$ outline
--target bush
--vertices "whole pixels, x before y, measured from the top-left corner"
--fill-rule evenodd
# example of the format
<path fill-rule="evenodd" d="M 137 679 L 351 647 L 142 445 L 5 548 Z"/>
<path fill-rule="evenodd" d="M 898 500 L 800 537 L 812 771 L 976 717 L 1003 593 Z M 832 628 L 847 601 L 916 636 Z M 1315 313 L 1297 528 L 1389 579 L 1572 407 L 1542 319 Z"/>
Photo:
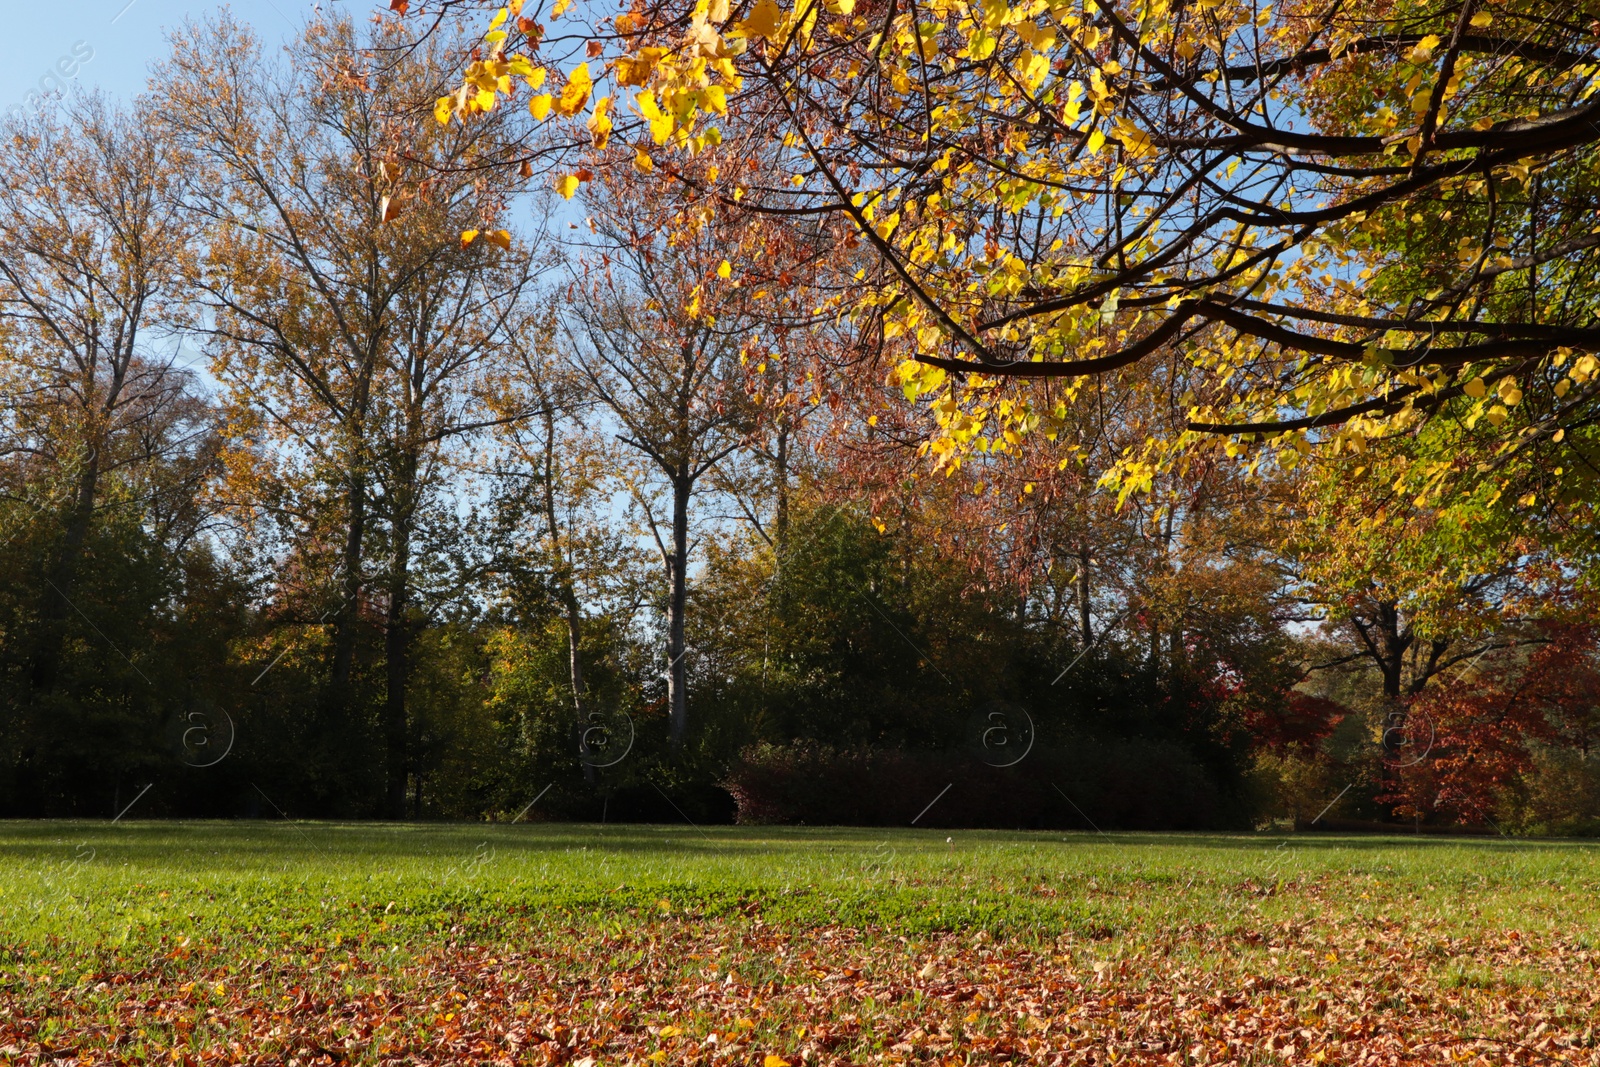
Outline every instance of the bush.
<path fill-rule="evenodd" d="M 1341 792 L 1335 776 L 1336 768 L 1330 761 L 1297 745 L 1282 753 L 1260 751 L 1246 779 L 1251 799 L 1251 807 L 1262 821 L 1281 819 L 1295 821 L 1314 819 L 1328 809 L 1329 801 Z"/>
<path fill-rule="evenodd" d="M 1503 799 L 1502 812 L 1508 822 L 1523 832 L 1556 836 L 1600 836 L 1600 757 L 1568 749 L 1538 746 L 1533 749 L 1533 768 L 1523 776 L 1516 796 L 1509 791 Z"/>
<path fill-rule="evenodd" d="M 756 746 L 744 752 L 723 783 L 737 804 L 737 821 L 744 824 L 893 825 L 956 828 L 1197 830 L 1240 827 L 1248 823 L 1238 799 L 1226 796 L 1191 754 L 1171 742 L 1127 741 L 1086 741 L 1054 750 L 1037 749 L 1013 768 L 994 768 L 965 753 L 834 748 L 810 744 Z"/>

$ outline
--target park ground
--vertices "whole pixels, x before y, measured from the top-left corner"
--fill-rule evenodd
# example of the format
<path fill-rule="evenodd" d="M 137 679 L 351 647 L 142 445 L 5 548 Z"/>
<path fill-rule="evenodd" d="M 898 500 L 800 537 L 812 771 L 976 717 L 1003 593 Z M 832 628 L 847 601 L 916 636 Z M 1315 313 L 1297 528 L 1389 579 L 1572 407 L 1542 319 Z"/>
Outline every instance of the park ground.
<path fill-rule="evenodd" d="M 1600 1063 L 1600 847 L 1579 842 L 1272 835 L 1087 834 L 666 826 L 51 822 L 0 824 L 0 1063 L 606 1064 L 1171 1063 Z"/>

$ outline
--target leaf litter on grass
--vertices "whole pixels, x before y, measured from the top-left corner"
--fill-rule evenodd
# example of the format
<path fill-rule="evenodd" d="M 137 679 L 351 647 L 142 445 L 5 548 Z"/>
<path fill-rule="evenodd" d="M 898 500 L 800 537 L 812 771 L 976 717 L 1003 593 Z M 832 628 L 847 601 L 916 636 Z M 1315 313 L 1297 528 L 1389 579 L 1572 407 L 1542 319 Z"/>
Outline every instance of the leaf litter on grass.
<path fill-rule="evenodd" d="M 6 911 L 0 949 L 0 1063 L 605 1064 L 1190 1063 L 1600 1063 L 1594 1031 L 1600 1003 L 1595 852 L 1588 849 L 1301 850 L 1293 867 L 1274 862 L 1260 841 L 1127 837 L 1114 845 L 970 835 L 964 856 L 930 835 L 895 837 L 895 867 L 860 885 L 862 862 L 885 836 L 795 832 L 743 867 L 707 858 L 662 864 L 616 848 L 587 883 L 580 868 L 546 869 L 550 842 L 521 859 L 506 836 L 487 846 L 466 827 L 429 845 L 419 873 L 469 866 L 473 879 L 410 878 L 406 857 L 338 853 L 292 861 L 268 880 L 226 867 L 228 852 L 181 872 L 152 859 L 82 873 L 75 931 L 49 932 Z M 819 845 L 836 849 L 841 879 L 828 883 L 813 857 Z"/>

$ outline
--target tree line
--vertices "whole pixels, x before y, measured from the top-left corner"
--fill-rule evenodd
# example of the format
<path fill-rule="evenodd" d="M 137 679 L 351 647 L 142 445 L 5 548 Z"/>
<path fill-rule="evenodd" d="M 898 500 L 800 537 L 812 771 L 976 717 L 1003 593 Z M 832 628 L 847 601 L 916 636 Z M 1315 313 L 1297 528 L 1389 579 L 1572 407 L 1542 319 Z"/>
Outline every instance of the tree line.
<path fill-rule="evenodd" d="M 463 63 L 511 62 L 443 23 L 312 21 L 279 57 L 222 14 L 178 29 L 145 94 L 125 105 L 84 95 L 9 122 L 0 161 L 1 568 L 0 809 L 11 815 L 184 815 L 752 820 L 1155 828 L 1365 819 L 1574 832 L 1600 821 L 1600 677 L 1589 613 L 1591 487 L 1584 425 L 1495 454 L 1469 404 L 1516 419 L 1534 405 L 1450 385 L 1399 433 L 1316 434 L 1326 419 L 1263 451 L 1259 428 L 1193 447 L 1197 367 L 1217 372 L 1211 337 L 1146 322 L 1139 286 L 1172 287 L 1174 268 L 1129 263 L 1063 302 L 1027 279 L 1061 246 L 1112 232 L 1064 211 L 961 230 L 934 210 L 991 211 L 990 194 L 918 187 L 901 224 L 806 206 L 807 183 L 909 148 L 823 126 L 865 118 L 844 108 L 817 112 L 811 169 L 796 169 L 794 138 L 776 135 L 771 85 L 723 115 L 716 144 L 673 156 L 645 123 L 632 144 L 567 76 L 517 69 L 540 105 L 451 110 Z M 978 318 L 1091 306 L 1092 316 L 1006 342 L 1099 351 L 1119 335 L 1140 357 L 1009 383 L 926 351 L 933 334 L 894 284 L 943 277 L 967 254 L 1021 288 L 988 287 Z M 1501 473 L 1431 504 L 1408 479 L 1478 463 Z M 965 180 L 1010 196 L 982 174 L 1021 146 L 1007 134 L 972 151 Z M 1118 194 L 1121 253 L 1136 247 L 1143 191 Z M 1206 226 L 1196 264 L 1261 242 Z M 1214 292 L 1170 321 L 1233 324 Z M 1560 446 L 1559 493 L 1541 497 L 1541 450 Z M 1254 259 L 1214 278 L 1261 298 Z M 1415 253 L 1373 245 L 1392 286 Z M 1028 56 L 987 54 L 987 78 Z M 1387 165 L 1351 180 L 1398 181 Z"/>

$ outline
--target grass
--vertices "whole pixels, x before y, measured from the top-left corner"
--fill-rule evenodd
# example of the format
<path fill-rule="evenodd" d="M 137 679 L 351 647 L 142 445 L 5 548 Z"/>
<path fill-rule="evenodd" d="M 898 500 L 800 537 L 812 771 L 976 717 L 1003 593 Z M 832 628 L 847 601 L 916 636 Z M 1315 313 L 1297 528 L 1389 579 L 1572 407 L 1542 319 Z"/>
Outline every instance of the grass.
<path fill-rule="evenodd" d="M 764 1062 L 766 1056 L 849 1062 L 1074 1055 L 1152 1062 L 1310 1058 L 1320 1062 L 1443 1062 L 1446 1054 L 1495 1062 L 1597 1062 L 1592 1027 L 1600 1002 L 1600 848 L 1583 842 L 1266 835 L 1085 834 L 657 826 L 47 822 L 0 825 L 0 1020 L 0 1063 L 64 1054 L 134 1061 L 381 1062 L 406 1060 Z"/>

